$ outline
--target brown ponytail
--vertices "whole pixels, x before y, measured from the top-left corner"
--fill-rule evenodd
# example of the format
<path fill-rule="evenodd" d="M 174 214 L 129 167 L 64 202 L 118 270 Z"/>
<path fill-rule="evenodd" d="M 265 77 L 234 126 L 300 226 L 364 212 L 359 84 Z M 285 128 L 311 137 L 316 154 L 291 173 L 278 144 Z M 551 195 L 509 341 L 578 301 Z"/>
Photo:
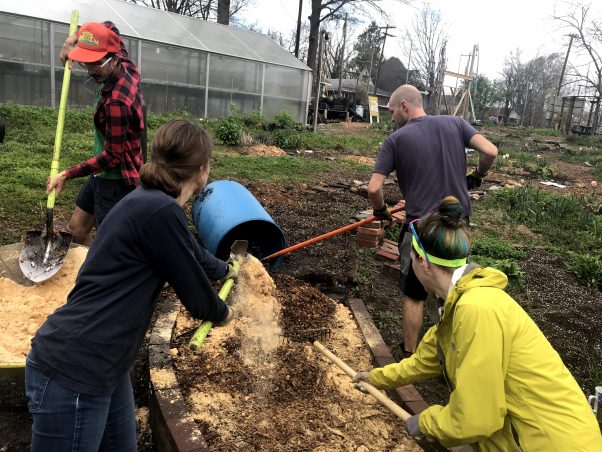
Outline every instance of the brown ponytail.
<path fill-rule="evenodd" d="M 140 173 L 140 179 L 142 187 L 160 190 L 175 198 L 181 193 L 181 184 L 196 174 L 203 165 L 207 164 L 211 157 L 212 149 L 212 141 L 205 131 L 197 125 L 185 120 L 172 120 L 161 126 L 157 131 L 153 139 L 152 148 L 152 161 L 143 166 Z"/>

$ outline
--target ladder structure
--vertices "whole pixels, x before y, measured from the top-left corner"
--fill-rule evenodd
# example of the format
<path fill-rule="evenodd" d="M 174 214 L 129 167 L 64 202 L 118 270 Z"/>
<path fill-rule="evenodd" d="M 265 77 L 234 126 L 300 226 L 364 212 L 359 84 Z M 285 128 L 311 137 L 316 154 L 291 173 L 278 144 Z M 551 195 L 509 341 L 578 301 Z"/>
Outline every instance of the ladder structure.
<path fill-rule="evenodd" d="M 460 86 L 448 86 L 452 99 L 451 105 L 448 105 L 447 97 L 445 94 L 445 87 L 443 83 L 444 76 L 440 78 L 440 84 L 439 95 L 443 97 L 443 101 L 445 105 L 446 114 L 459 115 L 469 122 L 476 119 L 473 100 L 473 92 L 476 92 L 476 82 L 472 83 L 476 80 L 478 73 L 478 67 L 479 49 L 478 44 L 475 44 L 471 53 L 464 73 L 454 72 L 443 68 L 442 75 L 452 77 L 457 80 L 461 80 Z M 477 61 L 476 71 L 475 69 L 475 61 Z M 440 102 L 436 103 L 439 107 Z"/>

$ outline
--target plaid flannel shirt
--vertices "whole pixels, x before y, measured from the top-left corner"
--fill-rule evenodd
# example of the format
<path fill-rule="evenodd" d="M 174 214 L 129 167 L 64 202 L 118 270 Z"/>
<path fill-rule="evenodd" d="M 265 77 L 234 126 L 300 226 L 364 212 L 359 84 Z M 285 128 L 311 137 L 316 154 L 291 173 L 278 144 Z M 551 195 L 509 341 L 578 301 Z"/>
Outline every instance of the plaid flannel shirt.
<path fill-rule="evenodd" d="M 123 181 L 128 185 L 137 185 L 139 181 L 139 172 L 142 162 L 141 138 L 144 127 L 142 107 L 143 103 L 140 90 L 140 75 L 138 69 L 130 59 L 122 41 L 119 55 L 121 68 L 120 76 L 112 77 L 106 81 L 101 89 L 101 98 L 94 115 L 94 125 L 103 133 L 105 140 L 105 149 L 99 154 L 85 161 L 65 170 L 68 178 L 72 178 L 95 174 L 120 166 Z M 109 22 L 105 22 L 106 26 L 114 31 L 118 30 Z"/>

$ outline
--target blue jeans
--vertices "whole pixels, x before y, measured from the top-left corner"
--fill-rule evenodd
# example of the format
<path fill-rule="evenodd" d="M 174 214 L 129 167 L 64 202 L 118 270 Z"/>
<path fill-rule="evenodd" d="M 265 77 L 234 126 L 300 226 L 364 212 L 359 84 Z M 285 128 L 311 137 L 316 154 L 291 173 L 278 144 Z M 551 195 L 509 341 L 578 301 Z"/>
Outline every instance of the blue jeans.
<path fill-rule="evenodd" d="M 45 376 L 32 360 L 28 358 L 25 371 L 25 386 L 29 410 L 33 418 L 31 450 L 49 452 L 78 451 L 135 451 L 137 447 L 134 396 L 129 375 L 125 375 L 120 384 L 112 394 L 107 396 L 92 396 L 70 390 L 59 384 L 52 378 Z"/>

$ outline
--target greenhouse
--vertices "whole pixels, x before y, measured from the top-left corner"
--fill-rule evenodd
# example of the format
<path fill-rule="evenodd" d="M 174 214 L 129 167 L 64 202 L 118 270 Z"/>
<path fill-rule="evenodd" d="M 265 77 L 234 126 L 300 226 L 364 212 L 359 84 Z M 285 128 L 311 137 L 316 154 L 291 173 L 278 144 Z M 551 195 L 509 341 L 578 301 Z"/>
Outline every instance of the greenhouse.
<path fill-rule="evenodd" d="M 199 118 L 225 116 L 233 110 L 244 113 L 258 110 L 269 118 L 281 111 L 288 111 L 299 123 L 306 120 L 312 76 L 309 68 L 265 35 L 205 21 L 194 19 L 117 0 L 51 0 L 0 0 L 0 103 L 13 103 L 56 107 L 59 102 L 63 71 L 58 55 L 67 33 L 72 9 L 79 10 L 79 22 L 112 20 L 119 29 L 130 57 L 140 67 L 143 95 L 149 111 L 160 113 L 184 110 Z M 74 108 L 93 105 L 94 100 L 94 82 L 81 67 L 74 65 L 68 104 Z"/>

